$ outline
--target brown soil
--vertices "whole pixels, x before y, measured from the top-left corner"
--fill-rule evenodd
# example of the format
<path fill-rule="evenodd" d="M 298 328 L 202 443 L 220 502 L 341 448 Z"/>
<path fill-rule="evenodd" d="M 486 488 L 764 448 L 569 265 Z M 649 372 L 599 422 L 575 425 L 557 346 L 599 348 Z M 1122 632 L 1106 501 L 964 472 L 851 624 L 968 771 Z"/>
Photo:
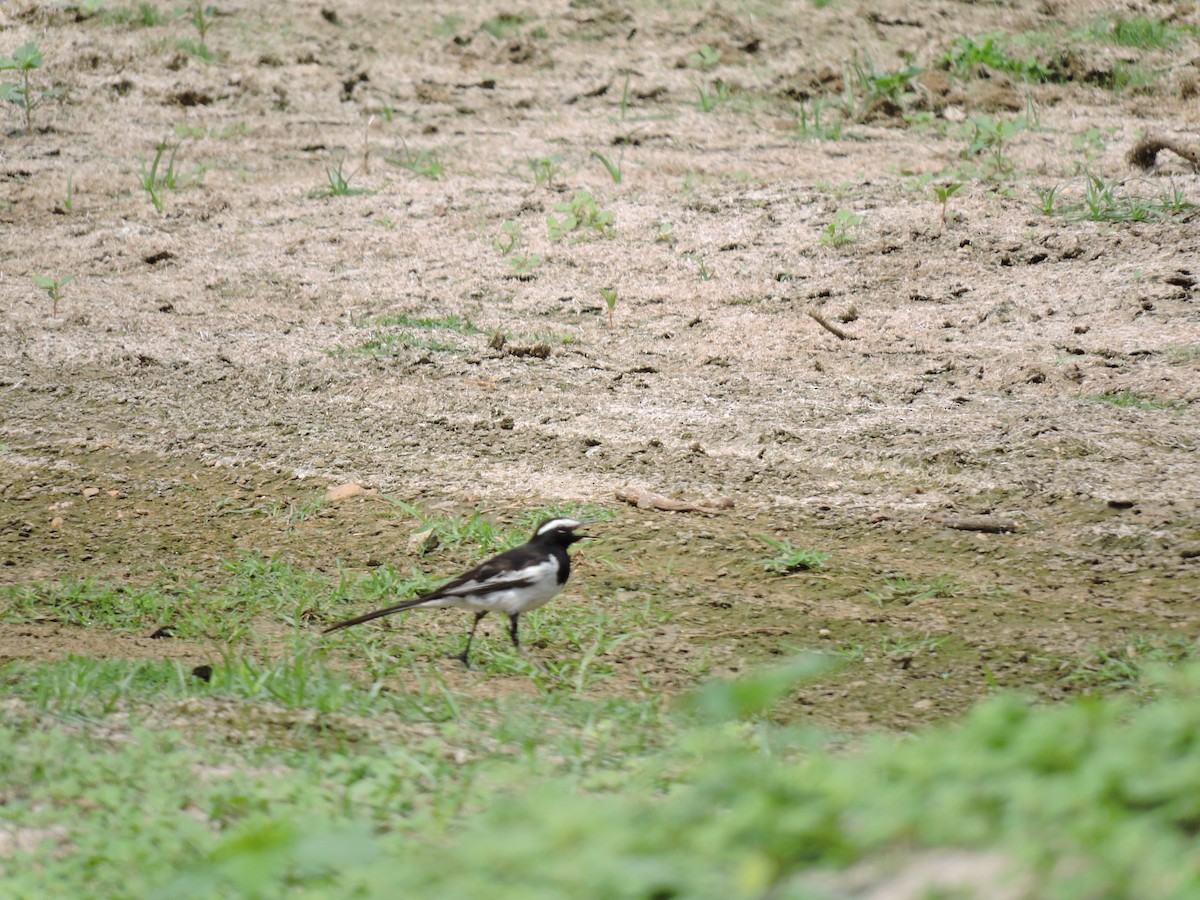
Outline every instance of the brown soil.
<path fill-rule="evenodd" d="M 861 647 L 862 659 L 797 698 L 798 709 L 843 727 L 907 724 L 956 712 L 998 683 L 1058 696 L 1072 686 L 1060 680 L 1098 647 L 1122 650 L 1141 638 L 1200 635 L 1199 231 L 1195 212 L 1143 223 L 1100 223 L 1039 215 L 1035 187 L 1082 196 L 1080 136 L 1099 128 L 1089 171 L 1147 197 L 1174 186 L 1195 202 L 1200 180 L 1185 160 L 1163 152 L 1153 174 L 1134 173 L 1125 157 L 1142 133 L 1193 146 L 1197 44 L 1151 53 L 1091 45 L 1059 59 L 1059 83 L 1030 86 L 1004 78 L 951 79 L 931 66 L 956 36 L 1086 26 L 1103 8 L 1089 3 L 785 5 L 783 13 L 750 5 L 524 2 L 506 9 L 523 20 L 494 39 L 475 5 L 221 3 L 206 42 L 222 59 L 206 66 L 175 43 L 196 36 L 183 18 L 144 28 L 35 2 L 0 11 L 0 55 L 36 39 L 47 59 L 37 76 L 65 92 L 34 110 L 32 136 L 10 106 L 0 157 L 0 581 L 15 585 L 67 576 L 143 581 L 163 567 L 198 576 L 237 552 L 279 554 L 304 567 L 404 563 L 410 527 L 379 496 L 503 517 L 546 502 L 589 501 L 613 507 L 602 567 L 585 552 L 564 603 L 662 604 L 670 621 L 613 649 L 620 673 L 604 690 L 627 690 L 636 670 L 667 691 L 804 646 Z M 997 183 L 970 178 L 949 203 L 949 221 L 920 179 L 963 166 L 964 136 L 908 127 L 905 114 L 935 123 L 1029 108 L 1039 122 L 1008 141 L 1015 174 Z M 906 53 L 928 70 L 916 95 L 867 107 L 838 140 L 798 140 L 795 109 L 805 98 L 839 98 L 851 58 L 896 72 Z M 0 658 L 82 654 L 203 658 L 205 648 L 52 626 L 5 626 Z M 614 236 L 551 241 L 545 219 L 581 189 L 614 215 Z M 818 573 L 765 577 L 762 532 L 834 554 Z M 163 139 L 180 144 L 174 167 L 194 180 L 153 208 L 137 176 Z M 375 492 L 327 505 L 302 522 L 229 514 L 232 504 L 302 504 L 347 481 Z M 681 500 L 733 499 L 734 508 L 709 514 L 632 508 L 615 498 L 627 484 Z M 871 597 L 889 576 L 956 580 L 948 596 L 882 605 Z M 521 225 L 524 252 L 543 255 L 530 277 L 516 277 L 496 244 L 506 220 Z M 1116 94 L 1096 74 L 1133 59 L 1163 72 L 1157 81 Z M 851 244 L 823 246 L 822 232 L 843 207 L 865 217 Z M 1012 519 L 1012 534 L 950 529 L 946 516 Z M 338 159 L 361 195 L 314 198 Z M 469 319 L 475 330 L 388 325 L 396 316 Z M 54 311 L 31 274 L 75 275 Z M 388 162 L 429 152 L 445 168 L 435 180 Z M 731 93 L 710 112 L 698 110 L 699 88 L 719 77 Z M 555 181 L 535 187 L 529 159 L 561 157 Z M 707 72 L 687 60 L 704 44 L 722 54 Z M 616 185 L 594 154 L 619 162 L 624 178 Z M 612 329 L 599 289 L 618 290 Z"/>

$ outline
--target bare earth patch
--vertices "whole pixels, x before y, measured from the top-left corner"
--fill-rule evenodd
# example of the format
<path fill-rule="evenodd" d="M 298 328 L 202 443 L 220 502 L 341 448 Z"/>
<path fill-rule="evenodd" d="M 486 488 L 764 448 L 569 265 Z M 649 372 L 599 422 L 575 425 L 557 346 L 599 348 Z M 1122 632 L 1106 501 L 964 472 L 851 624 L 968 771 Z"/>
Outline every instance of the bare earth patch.
<path fill-rule="evenodd" d="M 28 2 L 3 11 L 0 56 L 36 40 L 46 57 L 38 76 L 64 93 L 35 109 L 33 135 L 9 108 L 0 159 L 0 578 L 12 586 L 69 577 L 145 583 L 164 567 L 198 577 L 237 553 L 275 555 L 320 571 L 422 562 L 405 549 L 413 529 L 383 498 L 507 519 L 542 503 L 585 500 L 614 510 L 601 551 L 582 551 L 577 578 L 558 603 L 656 604 L 667 622 L 612 649 L 619 674 L 600 689 L 623 692 L 640 676 L 668 692 L 803 646 L 836 649 L 849 661 L 840 674 L 800 693 L 787 711 L 844 727 L 903 726 L 957 712 L 996 685 L 1060 696 L 1095 647 L 1123 653 L 1200 634 L 1200 414 L 1199 218 L 1193 209 L 1140 221 L 1095 221 L 1062 212 L 1089 201 L 1087 172 L 1135 196 L 1200 198 L 1200 179 L 1185 157 L 1162 153 L 1148 174 L 1126 160 L 1143 131 L 1187 149 L 1197 135 L 1195 43 L 1145 60 L 1161 77 L 1144 87 L 1113 91 L 1103 85 L 1134 51 L 1094 47 L 1047 83 L 951 76 L 934 64 L 958 36 L 1030 31 L 1064 35 L 1101 11 L 1089 3 L 792 5 L 779 11 L 530 1 L 499 26 L 468 4 L 223 4 L 205 40 L 219 59 L 207 64 L 176 42 L 195 35 L 174 19 L 150 27 Z M 799 131 L 798 105 L 842 96 L 856 59 L 895 72 L 906 53 L 927 71 L 897 103 L 860 109 L 831 140 Z M 143 636 L 94 636 L 48 623 L 5 628 L 0 657 L 54 658 L 64 653 L 200 659 L 204 649 Z M 1009 171 L 984 172 L 989 155 L 966 156 L 970 116 L 1009 121 L 1034 111 L 1002 148 Z M 833 554 L 821 569 L 782 576 L 765 573 L 762 533 Z M 178 182 L 156 210 L 140 182 L 163 140 L 175 149 Z M 678 500 L 732 499 L 732 508 L 683 513 L 619 501 L 629 486 Z M 53 309 L 32 275 L 76 276 Z M 931 189 L 972 165 L 946 215 Z M 842 209 L 863 217 L 841 240 L 822 239 Z M 1014 524 L 998 533 L 949 527 L 979 515 Z M 332 485 L 354 482 L 366 492 L 307 508 Z M 613 217 L 589 224 L 579 191 Z M 1039 193 L 1054 188 L 1059 214 L 1041 215 Z"/>

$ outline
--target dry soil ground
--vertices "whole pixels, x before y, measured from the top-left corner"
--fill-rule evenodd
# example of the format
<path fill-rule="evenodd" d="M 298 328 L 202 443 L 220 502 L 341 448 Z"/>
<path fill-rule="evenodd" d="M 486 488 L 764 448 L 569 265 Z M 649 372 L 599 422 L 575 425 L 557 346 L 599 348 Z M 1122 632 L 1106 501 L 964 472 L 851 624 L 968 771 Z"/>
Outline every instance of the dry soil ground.
<path fill-rule="evenodd" d="M 105 4 L 6 3 L 0 10 L 0 56 L 34 40 L 45 56 L 34 86 L 62 90 L 33 110 L 30 135 L 15 104 L 4 110 L 0 171 L 0 582 L 13 585 L 80 577 L 142 583 L 164 568 L 198 577 L 238 552 L 280 556 L 305 569 L 417 564 L 449 576 L 405 549 L 415 524 L 386 499 L 504 519 L 541 504 L 590 503 L 615 512 L 559 603 L 653 604 L 664 621 L 611 650 L 617 692 L 638 672 L 668 691 L 802 646 L 840 649 L 852 664 L 788 708 L 845 727 L 901 726 L 958 711 L 997 684 L 1057 696 L 1160 656 L 1189 655 L 1200 632 L 1200 378 L 1200 217 L 1187 207 L 1162 212 L 1164 195 L 1200 203 L 1200 179 L 1184 158 L 1165 150 L 1152 173 L 1132 168 L 1126 156 L 1145 132 L 1194 147 L 1200 122 L 1195 4 L 1003 3 L 519 3 L 219 2 L 202 37 L 182 10 L 142 11 L 115 0 Z M 210 649 L 43 622 L 4 626 L 0 656 L 161 655 L 200 660 Z M 1007 57 L 1045 66 L 1045 82 L 982 66 L 938 68 L 957 38 L 1005 35 Z M 832 554 L 821 569 L 781 577 L 763 572 L 764 534 Z M 1168 22 L 1176 38 L 1169 47 L 1122 47 L 1103 34 L 1135 14 Z M 615 498 L 628 485 L 680 500 L 733 500 L 714 513 L 638 509 Z M 1147 221 L 1086 219 L 1086 168 L 1124 209 L 1151 208 Z M 583 190 L 604 218 L 554 236 Z M 73 276 L 55 309 L 32 275 Z M 952 528 L 968 515 L 1014 525 L 1004 534 Z M 160 142 L 169 144 L 156 172 L 161 213 L 143 185 Z M 355 482 L 367 493 L 321 504 L 329 485 Z M 959 183 L 945 222 L 933 187 Z M 988 123 L 1017 123 L 983 148 Z M 458 633 L 462 620 L 445 613 L 429 621 Z M 601 288 L 617 292 L 611 324 Z"/>

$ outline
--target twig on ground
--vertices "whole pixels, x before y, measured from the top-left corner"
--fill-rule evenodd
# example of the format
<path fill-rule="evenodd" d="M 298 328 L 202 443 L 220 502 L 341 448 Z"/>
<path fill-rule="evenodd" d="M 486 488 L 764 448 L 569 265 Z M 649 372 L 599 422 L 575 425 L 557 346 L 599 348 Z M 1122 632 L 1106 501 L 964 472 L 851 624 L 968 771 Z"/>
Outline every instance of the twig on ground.
<path fill-rule="evenodd" d="M 841 340 L 857 340 L 857 337 L 851 335 L 829 322 L 817 313 L 810 310 L 807 314 L 822 327 Z"/>

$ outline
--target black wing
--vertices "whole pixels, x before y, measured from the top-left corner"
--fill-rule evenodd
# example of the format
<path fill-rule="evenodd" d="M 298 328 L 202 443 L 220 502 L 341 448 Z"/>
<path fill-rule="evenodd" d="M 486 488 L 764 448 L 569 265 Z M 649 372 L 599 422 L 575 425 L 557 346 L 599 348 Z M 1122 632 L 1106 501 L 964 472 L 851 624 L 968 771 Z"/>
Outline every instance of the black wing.
<path fill-rule="evenodd" d="M 534 580 L 525 573 L 529 566 L 536 562 L 527 546 L 523 545 L 505 552 L 484 562 L 459 576 L 430 593 L 329 626 L 322 633 L 326 633 L 359 624 L 447 597 L 490 593 L 495 591 L 528 586 Z"/>

